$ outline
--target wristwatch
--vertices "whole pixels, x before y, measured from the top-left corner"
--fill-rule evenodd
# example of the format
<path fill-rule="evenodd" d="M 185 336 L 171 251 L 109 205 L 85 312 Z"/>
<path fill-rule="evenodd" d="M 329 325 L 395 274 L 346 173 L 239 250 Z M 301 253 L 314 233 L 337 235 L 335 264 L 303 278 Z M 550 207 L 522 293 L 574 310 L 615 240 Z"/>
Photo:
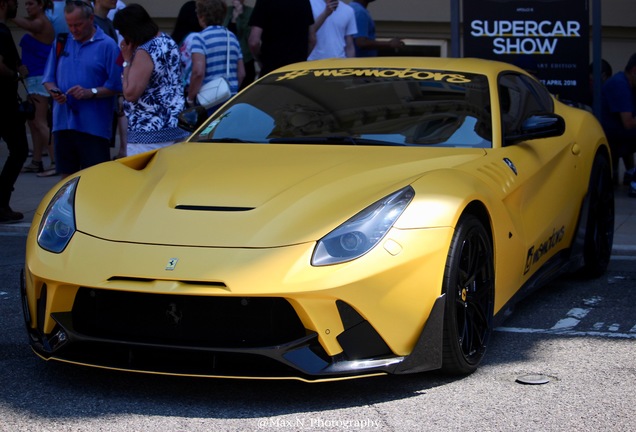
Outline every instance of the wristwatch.
<path fill-rule="evenodd" d="M 130 63 L 126 61 L 125 60 L 122 64 L 122 68 L 126 68 L 126 67 L 130 66 Z"/>
<path fill-rule="evenodd" d="M 91 88 L 92 98 L 95 98 L 97 96 L 98 92 L 97 88 Z"/>

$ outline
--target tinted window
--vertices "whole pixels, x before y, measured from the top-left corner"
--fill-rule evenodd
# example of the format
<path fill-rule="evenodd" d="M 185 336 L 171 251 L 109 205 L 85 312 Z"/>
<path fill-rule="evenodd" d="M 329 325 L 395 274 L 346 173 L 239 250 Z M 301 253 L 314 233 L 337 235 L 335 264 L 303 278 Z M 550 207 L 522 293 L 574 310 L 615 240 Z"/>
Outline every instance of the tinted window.
<path fill-rule="evenodd" d="M 486 76 L 454 72 L 405 69 L 324 69 L 302 71 L 268 76 L 233 100 L 231 104 L 212 118 L 194 141 L 239 141 L 265 143 L 348 144 L 465 147 L 491 147 L 491 135 L 490 98 Z"/>
<path fill-rule="evenodd" d="M 539 83 L 524 75 L 511 73 L 507 73 L 499 76 L 499 94 L 502 119 L 502 123 L 504 130 L 504 135 L 507 133 L 517 132 L 524 119 L 536 114 L 549 113 L 553 112 L 553 100 L 548 91 Z"/>

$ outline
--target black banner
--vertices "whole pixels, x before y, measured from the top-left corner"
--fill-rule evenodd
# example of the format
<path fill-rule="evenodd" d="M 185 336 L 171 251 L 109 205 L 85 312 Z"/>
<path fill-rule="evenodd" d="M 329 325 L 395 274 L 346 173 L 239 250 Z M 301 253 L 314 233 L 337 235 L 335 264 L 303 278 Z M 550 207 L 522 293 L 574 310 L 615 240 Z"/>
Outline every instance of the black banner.
<path fill-rule="evenodd" d="M 475 57 L 508 62 L 521 67 L 532 73 L 554 94 L 563 99 L 580 102 L 584 100 L 589 92 L 589 0 L 537 0 L 533 1 L 507 0 L 463 0 L 464 57 Z"/>

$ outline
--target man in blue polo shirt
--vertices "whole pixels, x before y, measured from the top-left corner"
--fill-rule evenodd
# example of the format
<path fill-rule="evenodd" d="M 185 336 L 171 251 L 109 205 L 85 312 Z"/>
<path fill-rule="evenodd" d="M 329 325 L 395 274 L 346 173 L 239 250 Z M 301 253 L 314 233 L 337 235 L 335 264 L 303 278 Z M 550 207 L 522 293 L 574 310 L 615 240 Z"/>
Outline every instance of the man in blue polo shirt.
<path fill-rule="evenodd" d="M 113 96 L 121 91 L 121 68 L 116 61 L 119 54 L 117 43 L 94 24 L 94 12 L 91 4 L 82 0 L 67 0 L 64 12 L 70 34 L 58 58 L 55 48 L 51 52 L 44 73 L 43 84 L 55 102 L 53 106 L 53 132 L 55 140 L 55 147 L 57 171 L 63 178 L 80 170 L 105 161 L 110 160 L 110 141 L 113 116 Z"/>

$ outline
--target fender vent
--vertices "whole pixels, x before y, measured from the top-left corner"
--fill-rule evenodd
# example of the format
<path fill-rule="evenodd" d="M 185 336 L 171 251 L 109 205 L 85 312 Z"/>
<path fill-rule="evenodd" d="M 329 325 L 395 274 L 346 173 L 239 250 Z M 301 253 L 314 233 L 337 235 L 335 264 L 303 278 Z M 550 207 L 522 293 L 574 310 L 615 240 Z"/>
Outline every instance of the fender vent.
<path fill-rule="evenodd" d="M 503 193 L 508 193 L 516 182 L 517 180 L 517 175 L 512 168 L 504 163 L 497 162 L 486 165 L 479 168 L 479 171 L 487 176 L 499 187 L 500 187 Z"/>

